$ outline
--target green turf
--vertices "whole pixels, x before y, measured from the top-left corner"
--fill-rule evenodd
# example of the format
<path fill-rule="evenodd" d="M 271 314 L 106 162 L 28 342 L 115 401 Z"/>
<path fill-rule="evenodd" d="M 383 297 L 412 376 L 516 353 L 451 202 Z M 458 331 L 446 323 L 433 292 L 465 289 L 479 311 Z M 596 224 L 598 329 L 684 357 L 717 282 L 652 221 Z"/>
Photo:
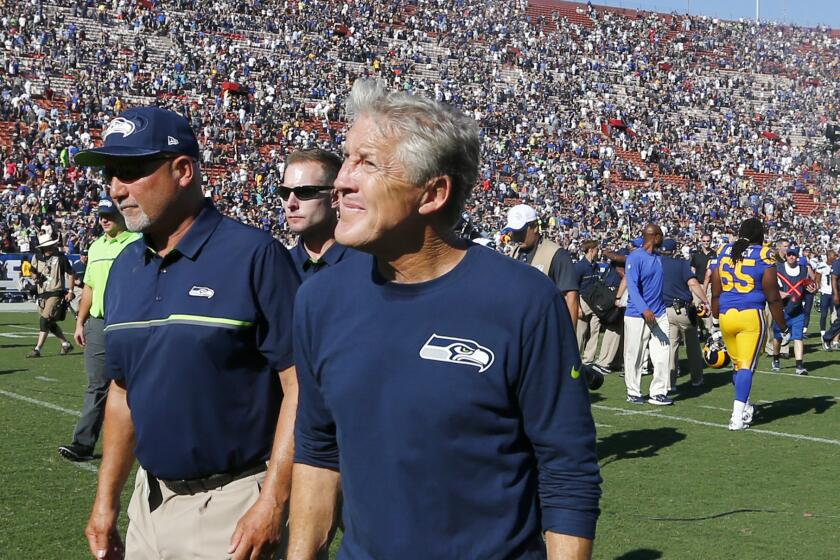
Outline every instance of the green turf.
<path fill-rule="evenodd" d="M 835 406 L 840 390 L 840 353 L 821 352 L 816 336 L 808 340 L 806 362 L 811 377 L 757 373 L 751 397 L 759 404 L 755 424 L 747 432 L 732 433 L 725 429 L 733 396 L 729 373 L 707 370 L 705 386 L 681 392 L 674 407 L 633 406 L 624 402 L 624 380 L 613 375 L 592 398 L 605 488 L 594 558 L 633 560 L 651 560 L 659 558 L 700 559 L 837 558 L 835 536 L 840 525 L 840 502 L 837 498 L 838 466 L 840 462 L 840 407 Z M 95 489 L 95 474 L 58 457 L 56 446 L 69 442 L 76 418 L 71 414 L 15 398 L 12 394 L 74 410 L 80 409 L 85 380 L 80 352 L 60 357 L 55 339 L 50 339 L 41 360 L 23 359 L 35 341 L 37 315 L 0 313 L 0 424 L 3 428 L 0 461 L 0 559 L 56 558 L 81 559 L 89 557 L 82 533 Z M 786 360 L 782 373 L 793 374 L 793 360 Z M 758 370 L 769 371 L 769 364 L 763 358 Z M 651 378 L 644 377 L 643 389 Z"/>

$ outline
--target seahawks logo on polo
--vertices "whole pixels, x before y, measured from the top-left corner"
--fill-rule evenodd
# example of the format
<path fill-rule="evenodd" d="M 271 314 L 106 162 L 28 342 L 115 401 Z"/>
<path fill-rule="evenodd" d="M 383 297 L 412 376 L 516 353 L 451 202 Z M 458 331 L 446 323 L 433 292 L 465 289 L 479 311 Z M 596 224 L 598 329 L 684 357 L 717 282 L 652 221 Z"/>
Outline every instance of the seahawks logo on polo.
<path fill-rule="evenodd" d="M 110 134 L 121 134 L 124 138 L 134 133 L 136 129 L 135 123 L 123 117 L 117 117 L 111 121 L 106 130 L 102 134 L 102 140 L 106 139 Z"/>
<path fill-rule="evenodd" d="M 482 346 L 473 340 L 432 334 L 419 351 L 420 357 L 427 360 L 445 362 L 462 365 L 477 367 L 481 374 L 491 367 L 495 358 L 493 351 L 488 348 Z"/>
<path fill-rule="evenodd" d="M 203 297 L 209 299 L 213 297 L 215 293 L 214 290 L 208 287 L 194 286 L 190 289 L 188 296 L 199 297 Z"/>

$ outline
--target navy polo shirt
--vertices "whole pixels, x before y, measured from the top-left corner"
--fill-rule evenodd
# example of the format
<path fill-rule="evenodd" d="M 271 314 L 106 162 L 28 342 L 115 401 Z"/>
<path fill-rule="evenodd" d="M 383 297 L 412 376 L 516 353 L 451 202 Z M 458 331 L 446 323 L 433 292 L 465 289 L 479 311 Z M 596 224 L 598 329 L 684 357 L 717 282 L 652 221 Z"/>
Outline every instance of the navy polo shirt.
<path fill-rule="evenodd" d="M 666 307 L 671 306 L 674 299 L 681 300 L 688 303 L 692 302 L 692 296 L 688 286 L 688 281 L 695 277 L 691 270 L 690 264 L 687 260 L 670 256 L 662 256 L 663 282 L 663 295 Z"/>
<path fill-rule="evenodd" d="M 600 477 L 595 450 L 595 433 L 585 380 L 578 372 L 579 357 L 575 335 L 563 295 L 543 273 L 486 248 L 472 244 L 463 260 L 449 273 L 425 283 L 401 284 L 382 280 L 371 255 L 349 259 L 302 284 L 295 308 L 295 355 L 300 390 L 295 442 L 295 462 L 341 471 L 345 532 L 338 559 L 545 558 L 544 530 L 593 538 L 598 511 Z"/>
<path fill-rule="evenodd" d="M 594 283 L 598 275 L 599 270 L 597 264 L 589 261 L 584 257 L 575 263 L 575 270 L 580 292 L 585 292 L 592 283 Z"/>
<path fill-rule="evenodd" d="M 137 459 L 146 470 L 161 479 L 191 479 L 244 468 L 269 459 L 283 393 L 276 373 L 293 365 L 291 322 L 294 297 L 300 282 L 288 251 L 267 234 L 223 216 L 209 202 L 173 251 L 161 259 L 142 238 L 127 246 L 113 263 L 105 296 L 106 376 L 125 384 L 135 432 Z"/>
<path fill-rule="evenodd" d="M 344 246 L 335 241 L 324 254 L 317 261 L 313 261 L 310 255 L 305 248 L 301 238 L 298 243 L 291 251 L 291 255 L 298 273 L 303 282 L 321 270 L 334 265 L 347 258 L 360 255 L 361 252 Z"/>

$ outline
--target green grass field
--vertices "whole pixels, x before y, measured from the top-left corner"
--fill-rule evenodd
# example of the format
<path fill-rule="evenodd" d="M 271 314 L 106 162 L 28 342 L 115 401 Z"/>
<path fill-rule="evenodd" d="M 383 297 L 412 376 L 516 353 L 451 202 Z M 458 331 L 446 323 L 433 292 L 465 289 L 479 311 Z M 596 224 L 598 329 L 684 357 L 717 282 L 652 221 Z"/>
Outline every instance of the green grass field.
<path fill-rule="evenodd" d="M 838 558 L 835 539 L 840 525 L 840 502 L 837 491 L 840 444 L 840 354 L 820 351 L 817 336 L 808 339 L 806 361 L 810 377 L 793 376 L 793 360 L 783 361 L 783 372 L 773 375 L 765 358 L 761 361 L 751 394 L 758 408 L 753 428 L 733 434 L 726 429 L 733 395 L 728 372 L 707 370 L 705 386 L 681 392 L 674 407 L 633 406 L 624 402 L 624 385 L 621 377 L 610 376 L 600 391 L 592 395 L 604 489 L 595 553 L 596 559 L 651 560 L 660 558 L 697 559 Z M 0 424 L 2 428 L 2 453 L 0 457 L 0 559 L 87 559 L 87 546 L 82 533 L 93 497 L 98 461 L 77 465 L 58 457 L 57 446 L 70 441 L 85 384 L 81 352 L 59 357 L 57 341 L 50 338 L 42 359 L 24 360 L 38 333 L 36 314 L 0 313 Z M 128 505 L 128 493 L 124 494 L 123 507 Z"/>

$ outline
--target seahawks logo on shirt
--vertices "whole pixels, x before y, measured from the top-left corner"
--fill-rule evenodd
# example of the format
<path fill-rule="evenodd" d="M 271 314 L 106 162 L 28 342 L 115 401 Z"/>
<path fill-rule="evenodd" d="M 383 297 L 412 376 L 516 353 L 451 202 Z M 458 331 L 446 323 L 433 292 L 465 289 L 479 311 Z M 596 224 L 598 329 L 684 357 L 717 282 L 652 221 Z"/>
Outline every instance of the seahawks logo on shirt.
<path fill-rule="evenodd" d="M 201 297 L 209 299 L 214 296 L 214 290 L 208 287 L 194 286 L 189 291 L 188 295 L 195 297 Z"/>
<path fill-rule="evenodd" d="M 423 359 L 477 367 L 481 374 L 490 368 L 494 361 L 496 355 L 489 349 L 482 346 L 473 340 L 444 336 L 433 333 L 420 350 L 419 355 Z"/>

